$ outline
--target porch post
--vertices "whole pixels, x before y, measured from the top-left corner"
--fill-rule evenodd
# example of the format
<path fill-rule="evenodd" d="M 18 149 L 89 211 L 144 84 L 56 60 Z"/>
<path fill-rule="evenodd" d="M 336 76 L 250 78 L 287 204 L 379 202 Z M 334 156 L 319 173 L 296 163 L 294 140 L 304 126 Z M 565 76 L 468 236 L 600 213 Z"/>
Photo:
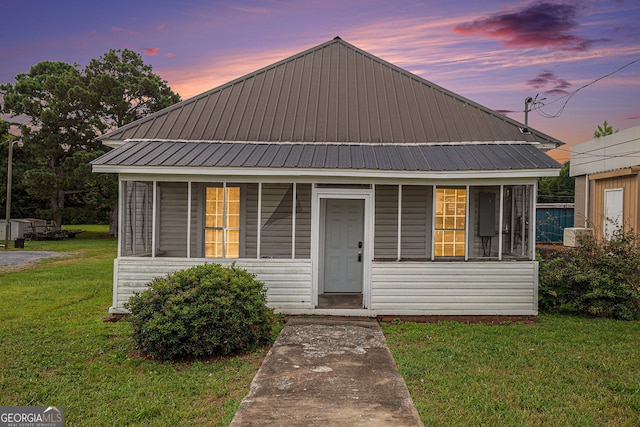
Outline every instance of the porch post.
<path fill-rule="evenodd" d="M 151 255 L 154 259 L 156 255 L 156 243 L 157 221 L 156 217 L 157 213 L 157 180 L 153 180 L 152 215 L 152 242 Z"/>
<path fill-rule="evenodd" d="M 500 186 L 499 215 L 499 252 L 498 257 L 499 261 L 502 261 L 503 245 L 503 231 L 504 223 L 503 225 L 504 219 L 504 186 L 502 183 Z"/>
<path fill-rule="evenodd" d="M 372 194 L 371 205 L 370 209 L 371 219 L 371 232 L 365 235 L 365 239 L 370 239 L 369 243 L 371 250 L 369 255 L 369 259 L 372 260 L 375 258 L 375 236 L 376 230 L 375 225 L 376 215 L 375 217 L 376 207 L 376 183 L 371 185 Z"/>
<path fill-rule="evenodd" d="M 536 180 L 532 186 L 531 199 L 531 207 L 529 216 L 530 218 L 530 230 L 529 230 L 531 246 L 531 260 L 535 261 L 536 232 L 536 228 L 537 224 L 536 217 L 537 191 L 537 182 Z"/>
<path fill-rule="evenodd" d="M 118 236 L 118 241 L 117 256 L 119 259 L 122 255 L 122 247 L 125 241 L 123 238 L 123 234 L 125 234 L 124 224 L 124 220 L 123 218 L 125 209 L 124 206 L 126 202 L 126 193 L 124 187 L 126 182 L 119 178 L 118 193 L 118 228 L 117 232 Z"/>
<path fill-rule="evenodd" d="M 295 243 L 296 239 L 296 201 L 297 187 L 295 181 L 292 185 L 292 199 L 293 197 L 292 204 L 292 231 L 291 254 L 291 258 L 295 260 L 295 251 L 296 247 Z"/>
<path fill-rule="evenodd" d="M 469 222 L 470 202 L 469 204 L 470 196 L 470 186 L 466 184 L 465 190 L 466 194 L 465 201 L 465 261 L 468 261 L 469 248 L 469 244 L 471 237 L 469 231 Z M 490 257 L 490 252 L 489 255 Z"/>
<path fill-rule="evenodd" d="M 191 207 L 192 201 L 192 182 L 190 181 L 188 182 L 187 207 L 187 237 L 186 242 L 187 246 L 186 251 L 186 257 L 191 259 L 191 229 L 192 205 Z"/>
<path fill-rule="evenodd" d="M 131 186 L 132 196 L 129 205 L 133 204 L 134 208 L 129 220 L 131 224 L 131 246 L 132 250 L 131 251 L 132 255 L 136 253 L 136 241 L 137 219 L 137 211 L 136 213 L 137 205 L 137 181 L 131 181 Z M 146 238 L 143 245 L 146 252 Z M 127 188 L 129 185 L 127 183 Z M 147 213 L 142 213 L 145 215 Z"/>
<path fill-rule="evenodd" d="M 256 238 L 257 242 L 256 243 L 257 249 L 256 258 L 259 259 L 261 258 L 261 227 L 262 217 L 261 213 L 262 199 L 262 182 L 258 182 L 258 195 L 257 218 L 257 229 Z"/>
<path fill-rule="evenodd" d="M 398 184 L 397 215 L 397 261 L 400 261 L 401 257 L 401 240 L 402 234 L 401 229 L 402 223 L 401 225 L 402 203 L 402 188 L 403 188 L 402 184 Z"/>
<path fill-rule="evenodd" d="M 223 226 L 222 233 L 222 258 L 226 258 L 226 238 L 227 216 L 227 182 L 223 181 L 222 185 L 223 191 L 223 215 L 222 222 Z"/>
<path fill-rule="evenodd" d="M 435 227 L 436 205 L 436 201 L 437 195 L 436 197 L 437 186 L 434 184 L 432 187 L 432 204 L 431 227 L 431 261 L 435 260 Z"/>
<path fill-rule="evenodd" d="M 526 198 L 527 190 L 527 185 L 522 186 L 523 191 L 522 204 L 522 210 L 521 233 L 521 255 L 523 256 L 526 254 L 525 249 L 526 225 L 526 206 L 527 196 Z"/>

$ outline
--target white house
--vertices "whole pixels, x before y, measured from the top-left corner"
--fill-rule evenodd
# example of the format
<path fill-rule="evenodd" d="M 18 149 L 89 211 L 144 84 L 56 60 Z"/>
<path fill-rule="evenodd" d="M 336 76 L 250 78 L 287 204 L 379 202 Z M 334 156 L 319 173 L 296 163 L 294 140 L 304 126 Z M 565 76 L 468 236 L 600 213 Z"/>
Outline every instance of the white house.
<path fill-rule="evenodd" d="M 113 313 L 125 313 L 124 303 L 156 276 L 204 262 L 233 263 L 252 271 L 267 287 L 268 304 L 278 311 L 291 314 L 384 315 L 479 315 L 536 316 L 538 267 L 534 255 L 536 178 L 557 175 L 561 166 L 542 151 L 563 143 L 490 110 L 336 38 L 104 135 L 102 143 L 116 148 L 93 162 L 94 172 L 119 174 L 120 189 L 118 254 L 114 264 Z"/>

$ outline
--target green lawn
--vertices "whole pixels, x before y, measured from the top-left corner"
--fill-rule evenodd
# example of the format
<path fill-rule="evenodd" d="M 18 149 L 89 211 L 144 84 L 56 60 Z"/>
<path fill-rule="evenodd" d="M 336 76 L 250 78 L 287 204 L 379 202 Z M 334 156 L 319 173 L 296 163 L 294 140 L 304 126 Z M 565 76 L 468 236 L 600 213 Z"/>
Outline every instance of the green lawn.
<path fill-rule="evenodd" d="M 507 324 L 498 326 L 468 325 L 451 322 L 435 324 L 395 323 L 383 325 L 387 341 L 425 425 L 432 426 L 472 425 L 477 426 L 640 426 L 640 323 L 572 317 L 541 315 L 535 325 Z"/>
<path fill-rule="evenodd" d="M 24 269 L 0 272 L 0 405 L 52 405 L 64 407 L 66 426 L 225 425 L 229 423 L 242 399 L 248 392 L 250 383 L 264 355 L 263 350 L 246 356 L 194 362 L 169 363 L 147 360 L 136 352 L 128 322 L 102 323 L 111 301 L 113 259 L 116 253 L 116 240 L 104 237 L 107 228 L 74 226 L 89 230 L 76 238 L 63 241 L 25 242 L 26 250 L 50 250 L 73 253 L 65 258 L 43 260 Z"/>
<path fill-rule="evenodd" d="M 112 270 L 116 241 L 105 237 L 105 227 L 70 226 L 87 230 L 76 238 L 64 241 L 26 242 L 26 250 L 48 250 L 72 253 L 64 258 L 44 260 L 18 271 L 0 271 L 0 405 L 63 405 L 68 426 L 112 426 L 225 425 L 231 420 L 265 353 L 261 351 L 247 356 L 194 362 L 157 362 L 143 358 L 134 347 L 128 322 L 102 323 L 111 304 Z M 589 426 L 640 426 L 640 323 L 543 315 L 533 326 L 514 323 L 497 326 L 467 325 L 450 322 L 435 324 L 393 323 L 382 325 L 390 348 L 410 390 L 421 417 L 427 426 L 473 425 L 498 426 L 554 425 Z"/>

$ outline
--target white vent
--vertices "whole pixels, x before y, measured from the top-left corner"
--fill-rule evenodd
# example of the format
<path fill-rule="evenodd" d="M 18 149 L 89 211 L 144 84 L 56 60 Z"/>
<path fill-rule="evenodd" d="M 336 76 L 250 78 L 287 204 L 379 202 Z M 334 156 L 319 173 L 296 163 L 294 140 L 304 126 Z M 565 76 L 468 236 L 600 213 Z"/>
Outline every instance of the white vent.
<path fill-rule="evenodd" d="M 591 235 L 593 230 L 590 228 L 564 228 L 563 241 L 564 246 L 571 247 L 577 247 L 581 246 L 581 241 L 583 238 Z"/>

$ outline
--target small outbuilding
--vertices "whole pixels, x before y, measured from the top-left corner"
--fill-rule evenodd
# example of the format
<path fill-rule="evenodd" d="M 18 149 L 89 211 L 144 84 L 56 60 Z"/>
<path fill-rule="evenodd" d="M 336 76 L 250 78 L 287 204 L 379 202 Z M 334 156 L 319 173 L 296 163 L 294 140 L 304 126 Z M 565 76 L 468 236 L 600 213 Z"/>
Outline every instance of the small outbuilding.
<path fill-rule="evenodd" d="M 113 313 L 125 313 L 124 303 L 156 276 L 205 262 L 234 263 L 254 273 L 266 284 L 268 304 L 277 311 L 290 314 L 383 315 L 484 315 L 529 316 L 537 314 L 538 265 L 535 259 L 535 206 L 537 177 L 557 175 L 561 166 L 544 152 L 563 143 L 518 123 L 336 38 L 101 136 L 103 144 L 116 148 L 93 162 L 93 172 L 118 174 L 120 189 L 118 254 L 114 264 Z"/>
<path fill-rule="evenodd" d="M 575 177 L 575 226 L 591 229 L 595 232 L 596 237 L 611 236 L 617 229 L 640 230 L 640 160 L 640 126 L 638 126 L 585 142 L 571 147 L 570 175 Z"/>

